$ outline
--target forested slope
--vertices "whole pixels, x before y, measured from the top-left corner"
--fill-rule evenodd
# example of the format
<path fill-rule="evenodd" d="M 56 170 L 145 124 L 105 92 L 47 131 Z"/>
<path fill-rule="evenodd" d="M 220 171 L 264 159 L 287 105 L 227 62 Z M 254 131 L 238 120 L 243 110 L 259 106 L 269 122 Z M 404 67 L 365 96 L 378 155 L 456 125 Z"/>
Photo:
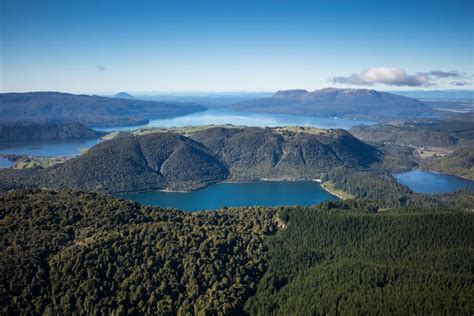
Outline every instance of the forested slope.
<path fill-rule="evenodd" d="M 0 199 L 0 283 L 2 291 L 0 302 L 2 314 L 171 314 L 267 314 L 296 315 L 319 314 L 427 314 L 438 313 L 471 315 L 474 311 L 472 297 L 474 290 L 474 230 L 473 195 L 451 195 L 443 198 L 451 207 L 413 207 L 401 209 L 383 210 L 377 203 L 365 200 L 329 202 L 313 207 L 247 208 L 225 209 L 214 212 L 184 213 L 176 210 L 146 207 L 135 203 L 117 200 L 100 194 L 73 191 L 21 190 L 4 194 Z M 467 208 L 456 207 L 451 201 L 464 198 Z"/>
<path fill-rule="evenodd" d="M 456 118 L 440 120 L 408 121 L 402 124 L 394 125 L 387 124 L 383 125 L 375 125 L 371 126 L 363 125 L 356 126 L 350 129 L 350 133 L 363 141 L 387 143 L 402 145 L 423 146 L 428 146 L 448 148 L 456 148 L 474 145 L 474 125 L 472 120 L 463 120 Z"/>
<path fill-rule="evenodd" d="M 474 180 L 474 147 L 467 147 L 459 149 L 444 157 L 434 157 L 426 159 L 420 164 L 422 168 L 439 172 L 444 173 L 456 175 L 462 177 L 469 179 Z"/>
<path fill-rule="evenodd" d="M 431 314 L 469 315 L 474 312 L 474 269 L 474 213 L 452 210 L 445 208 L 391 210 L 376 214 L 376 208 L 356 202 L 344 203 L 329 203 L 313 208 L 292 208 L 282 211 L 281 215 L 288 223 L 286 229 L 267 239 L 269 258 L 268 269 L 258 286 L 257 294 L 246 303 L 246 311 L 252 315 L 371 314 L 396 314 L 400 315 Z"/>
<path fill-rule="evenodd" d="M 193 134 L 191 138 L 175 133 L 163 132 L 144 135 L 119 137 L 101 143 L 90 149 L 83 155 L 47 169 L 25 170 L 0 170 L 0 189 L 5 190 L 24 187 L 46 187 L 58 189 L 66 188 L 110 192 L 122 192 L 164 189 L 179 190 L 190 190 L 204 187 L 209 184 L 227 179 L 241 181 L 258 180 L 262 178 L 278 178 L 309 179 L 320 178 L 321 174 L 339 166 L 357 169 L 365 168 L 381 160 L 382 153 L 373 147 L 361 142 L 343 130 L 321 130 L 316 133 L 298 132 L 279 129 L 245 128 L 210 128 Z"/>
<path fill-rule="evenodd" d="M 248 208 L 189 214 L 174 210 L 144 207 L 136 203 L 121 201 L 102 195 L 69 191 L 58 192 L 33 190 L 11 192 L 0 198 L 0 277 L 1 293 L 0 298 L 1 314 L 108 314 L 166 314 L 223 313 L 238 312 L 246 299 L 253 291 L 266 266 L 266 257 L 262 241 L 263 236 L 276 231 L 275 210 L 262 208 Z"/>
<path fill-rule="evenodd" d="M 337 166 L 343 166 L 356 169 L 365 168 L 381 159 L 381 153 L 377 149 L 358 140 L 344 130 L 304 130 L 300 131 L 287 128 L 211 128 L 194 133 L 191 138 L 200 142 L 210 149 L 229 167 L 231 178 L 239 180 L 255 180 L 263 177 L 274 178 L 319 178 L 321 174 Z"/>

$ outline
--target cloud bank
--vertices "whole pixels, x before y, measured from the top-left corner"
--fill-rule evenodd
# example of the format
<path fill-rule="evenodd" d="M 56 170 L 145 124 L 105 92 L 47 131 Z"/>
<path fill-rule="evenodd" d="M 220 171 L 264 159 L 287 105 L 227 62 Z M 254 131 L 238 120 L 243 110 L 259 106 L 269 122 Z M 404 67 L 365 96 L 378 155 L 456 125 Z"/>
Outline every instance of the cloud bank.
<path fill-rule="evenodd" d="M 361 72 L 360 74 L 353 74 L 346 77 L 342 76 L 333 78 L 331 81 L 334 83 L 338 83 L 354 85 L 366 85 L 383 84 L 393 86 L 426 87 L 432 86 L 436 85 L 439 79 L 468 79 L 469 76 L 465 73 L 453 71 L 445 71 L 435 70 L 427 72 L 421 72 L 414 74 L 408 74 L 404 69 L 393 67 L 379 67 L 377 68 L 370 68 Z M 460 81 L 456 81 L 456 83 L 460 83 Z M 468 84 L 467 82 L 463 82 L 464 84 Z"/>

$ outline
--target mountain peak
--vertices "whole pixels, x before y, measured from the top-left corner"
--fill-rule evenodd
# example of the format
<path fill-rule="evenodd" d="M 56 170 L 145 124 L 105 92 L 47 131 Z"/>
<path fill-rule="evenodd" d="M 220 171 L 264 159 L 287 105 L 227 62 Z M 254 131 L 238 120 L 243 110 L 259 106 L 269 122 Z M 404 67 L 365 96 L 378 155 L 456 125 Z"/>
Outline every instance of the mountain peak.
<path fill-rule="evenodd" d="M 130 99 L 134 99 L 136 98 L 132 95 L 126 92 L 120 92 L 118 93 L 113 96 L 115 98 Z"/>

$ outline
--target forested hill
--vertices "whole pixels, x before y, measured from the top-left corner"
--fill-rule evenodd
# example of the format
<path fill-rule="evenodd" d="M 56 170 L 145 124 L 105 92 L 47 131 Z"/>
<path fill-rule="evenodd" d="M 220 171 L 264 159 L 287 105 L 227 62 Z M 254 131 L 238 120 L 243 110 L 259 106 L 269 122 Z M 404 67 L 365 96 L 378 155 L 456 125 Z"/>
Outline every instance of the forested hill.
<path fill-rule="evenodd" d="M 361 142 L 343 130 L 306 130 L 277 128 L 273 129 L 249 128 L 212 128 L 192 134 L 191 138 L 172 133 L 153 133 L 148 135 L 119 137 L 99 144 L 77 158 L 47 169 L 13 170 L 1 170 L 0 175 L 2 190 L 30 186 L 57 188 L 71 188 L 110 192 L 120 192 L 162 189 L 183 190 L 198 189 L 210 183 L 226 180 L 257 180 L 263 178 L 279 178 L 312 179 L 321 177 L 321 174 L 339 166 L 358 169 L 379 161 L 381 153 L 373 147 Z"/>
<path fill-rule="evenodd" d="M 210 149 L 221 158 L 230 169 L 232 177 L 240 179 L 253 180 L 264 177 L 272 178 L 277 177 L 283 178 L 287 177 L 306 178 L 310 179 L 319 177 L 323 173 L 336 166 L 344 166 L 350 168 L 365 168 L 379 160 L 381 153 L 375 148 L 360 141 L 344 130 L 332 130 L 298 127 L 283 127 L 281 128 L 211 128 L 194 133 L 191 138 L 200 142 Z"/>
<path fill-rule="evenodd" d="M 226 314 L 240 312 L 246 299 L 253 292 L 266 266 L 263 236 L 274 233 L 277 227 L 274 209 L 251 208 L 192 214 L 166 209 L 144 207 L 136 203 L 120 201 L 101 195 L 69 191 L 57 192 L 39 190 L 11 192 L 0 199 L 0 282 L 2 290 L 0 297 L 0 314 L 5 315 L 25 314 L 32 315 L 49 314 L 54 315 L 77 314 L 92 315 L 96 314 L 109 315 L 199 314 Z"/>
<path fill-rule="evenodd" d="M 147 123 L 149 117 L 160 118 L 167 118 L 185 115 L 193 112 L 206 110 L 204 106 L 193 103 L 165 102 L 145 101 L 132 99 L 114 98 L 53 92 L 33 92 L 29 93 L 6 93 L 0 94 L 0 122 L 27 121 L 52 123 L 79 122 L 88 126 L 101 126 L 134 125 Z"/>
<path fill-rule="evenodd" d="M 440 120 L 431 120 L 407 121 L 401 124 L 393 125 L 388 124 L 382 125 L 365 126 L 365 125 L 356 126 L 350 129 L 351 133 L 358 138 L 365 141 L 417 146 L 429 146 L 449 148 L 458 148 L 468 146 L 474 146 L 474 125 L 472 120 L 462 120 L 457 117 L 452 119 Z"/>
<path fill-rule="evenodd" d="M 5 193 L 0 199 L 0 282 L 2 289 L 0 308 L 2 314 L 102 314 L 106 315 L 199 314 L 301 315 L 316 314 L 429 314 L 433 313 L 471 315 L 474 311 L 472 296 L 474 285 L 472 265 L 474 261 L 474 213 L 468 209 L 445 207 L 441 209 L 430 207 L 379 211 L 378 205 L 365 201 L 331 202 L 313 207 L 247 208 L 225 209 L 214 212 L 183 213 L 175 210 L 145 207 L 136 203 L 117 200 L 100 194 L 72 191 L 22 190 Z"/>
<path fill-rule="evenodd" d="M 421 164 L 422 168 L 439 172 L 444 173 L 456 175 L 462 177 L 469 179 L 474 180 L 474 147 L 467 147 L 459 149 L 444 157 L 432 157 L 424 160 Z"/>
<path fill-rule="evenodd" d="M 88 139 L 99 138 L 107 133 L 93 130 L 79 123 L 59 124 L 49 124 L 27 123 L 5 123 L 0 125 L 0 143 L 14 142 L 19 141 L 58 141 L 80 139 Z"/>
<path fill-rule="evenodd" d="M 285 90 L 279 91 L 271 97 L 264 98 L 241 102 L 228 105 L 232 109 L 243 111 L 288 114 L 298 115 L 363 117 L 374 119 L 383 119 L 401 117 L 416 117 L 422 115 L 430 114 L 433 111 L 431 107 L 416 99 L 380 91 L 364 89 L 350 89 L 324 88 L 326 89 L 316 90 L 311 92 L 304 90 Z"/>

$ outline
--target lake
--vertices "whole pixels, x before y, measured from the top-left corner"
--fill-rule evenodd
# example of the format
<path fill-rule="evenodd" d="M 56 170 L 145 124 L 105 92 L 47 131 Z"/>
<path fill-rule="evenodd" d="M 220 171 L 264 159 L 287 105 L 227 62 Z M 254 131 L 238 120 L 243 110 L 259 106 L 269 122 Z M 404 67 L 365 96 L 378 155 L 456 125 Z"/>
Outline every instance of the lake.
<path fill-rule="evenodd" d="M 80 140 L 57 142 L 46 141 L 28 142 L 19 142 L 4 144 L 0 144 L 0 154 L 10 154 L 21 155 L 36 156 L 47 157 L 70 156 L 76 156 L 81 154 L 82 150 L 89 148 L 97 144 L 101 139 L 88 139 L 86 140 Z"/>
<path fill-rule="evenodd" d="M 374 125 L 376 122 L 364 120 L 348 119 L 329 117 L 298 116 L 292 115 L 267 114 L 244 112 L 239 112 L 226 109 L 207 109 L 209 110 L 194 113 L 187 115 L 169 119 L 161 119 L 151 120 L 147 125 L 118 127 L 98 127 L 93 129 L 104 131 L 126 131 L 144 127 L 180 127 L 185 126 L 208 125 L 212 124 L 217 125 L 222 125 L 229 124 L 246 126 L 267 127 L 285 126 L 292 125 L 307 126 L 323 128 L 337 128 L 348 129 L 354 126 L 363 124 L 368 125 Z"/>
<path fill-rule="evenodd" d="M 180 209 L 185 211 L 208 210 L 214 210 L 226 206 L 230 207 L 249 206 L 306 205 L 312 205 L 331 200 L 337 200 L 337 197 L 324 190 L 318 182 L 314 181 L 257 181 L 259 182 L 239 183 L 224 183 L 214 184 L 200 190 L 188 192 L 169 192 L 159 191 L 117 194 L 115 196 L 125 199 L 132 200 L 145 205 Z"/>
<path fill-rule="evenodd" d="M 11 161 L 8 159 L 4 157 L 0 157 L 0 169 L 4 168 L 8 168 L 12 166 L 12 161 Z"/>
<path fill-rule="evenodd" d="M 465 179 L 450 175 L 442 174 L 415 169 L 407 172 L 393 174 L 394 176 L 400 183 L 405 185 L 415 192 L 429 194 L 452 192 L 464 188 L 469 188 L 474 190 L 474 181 Z"/>

